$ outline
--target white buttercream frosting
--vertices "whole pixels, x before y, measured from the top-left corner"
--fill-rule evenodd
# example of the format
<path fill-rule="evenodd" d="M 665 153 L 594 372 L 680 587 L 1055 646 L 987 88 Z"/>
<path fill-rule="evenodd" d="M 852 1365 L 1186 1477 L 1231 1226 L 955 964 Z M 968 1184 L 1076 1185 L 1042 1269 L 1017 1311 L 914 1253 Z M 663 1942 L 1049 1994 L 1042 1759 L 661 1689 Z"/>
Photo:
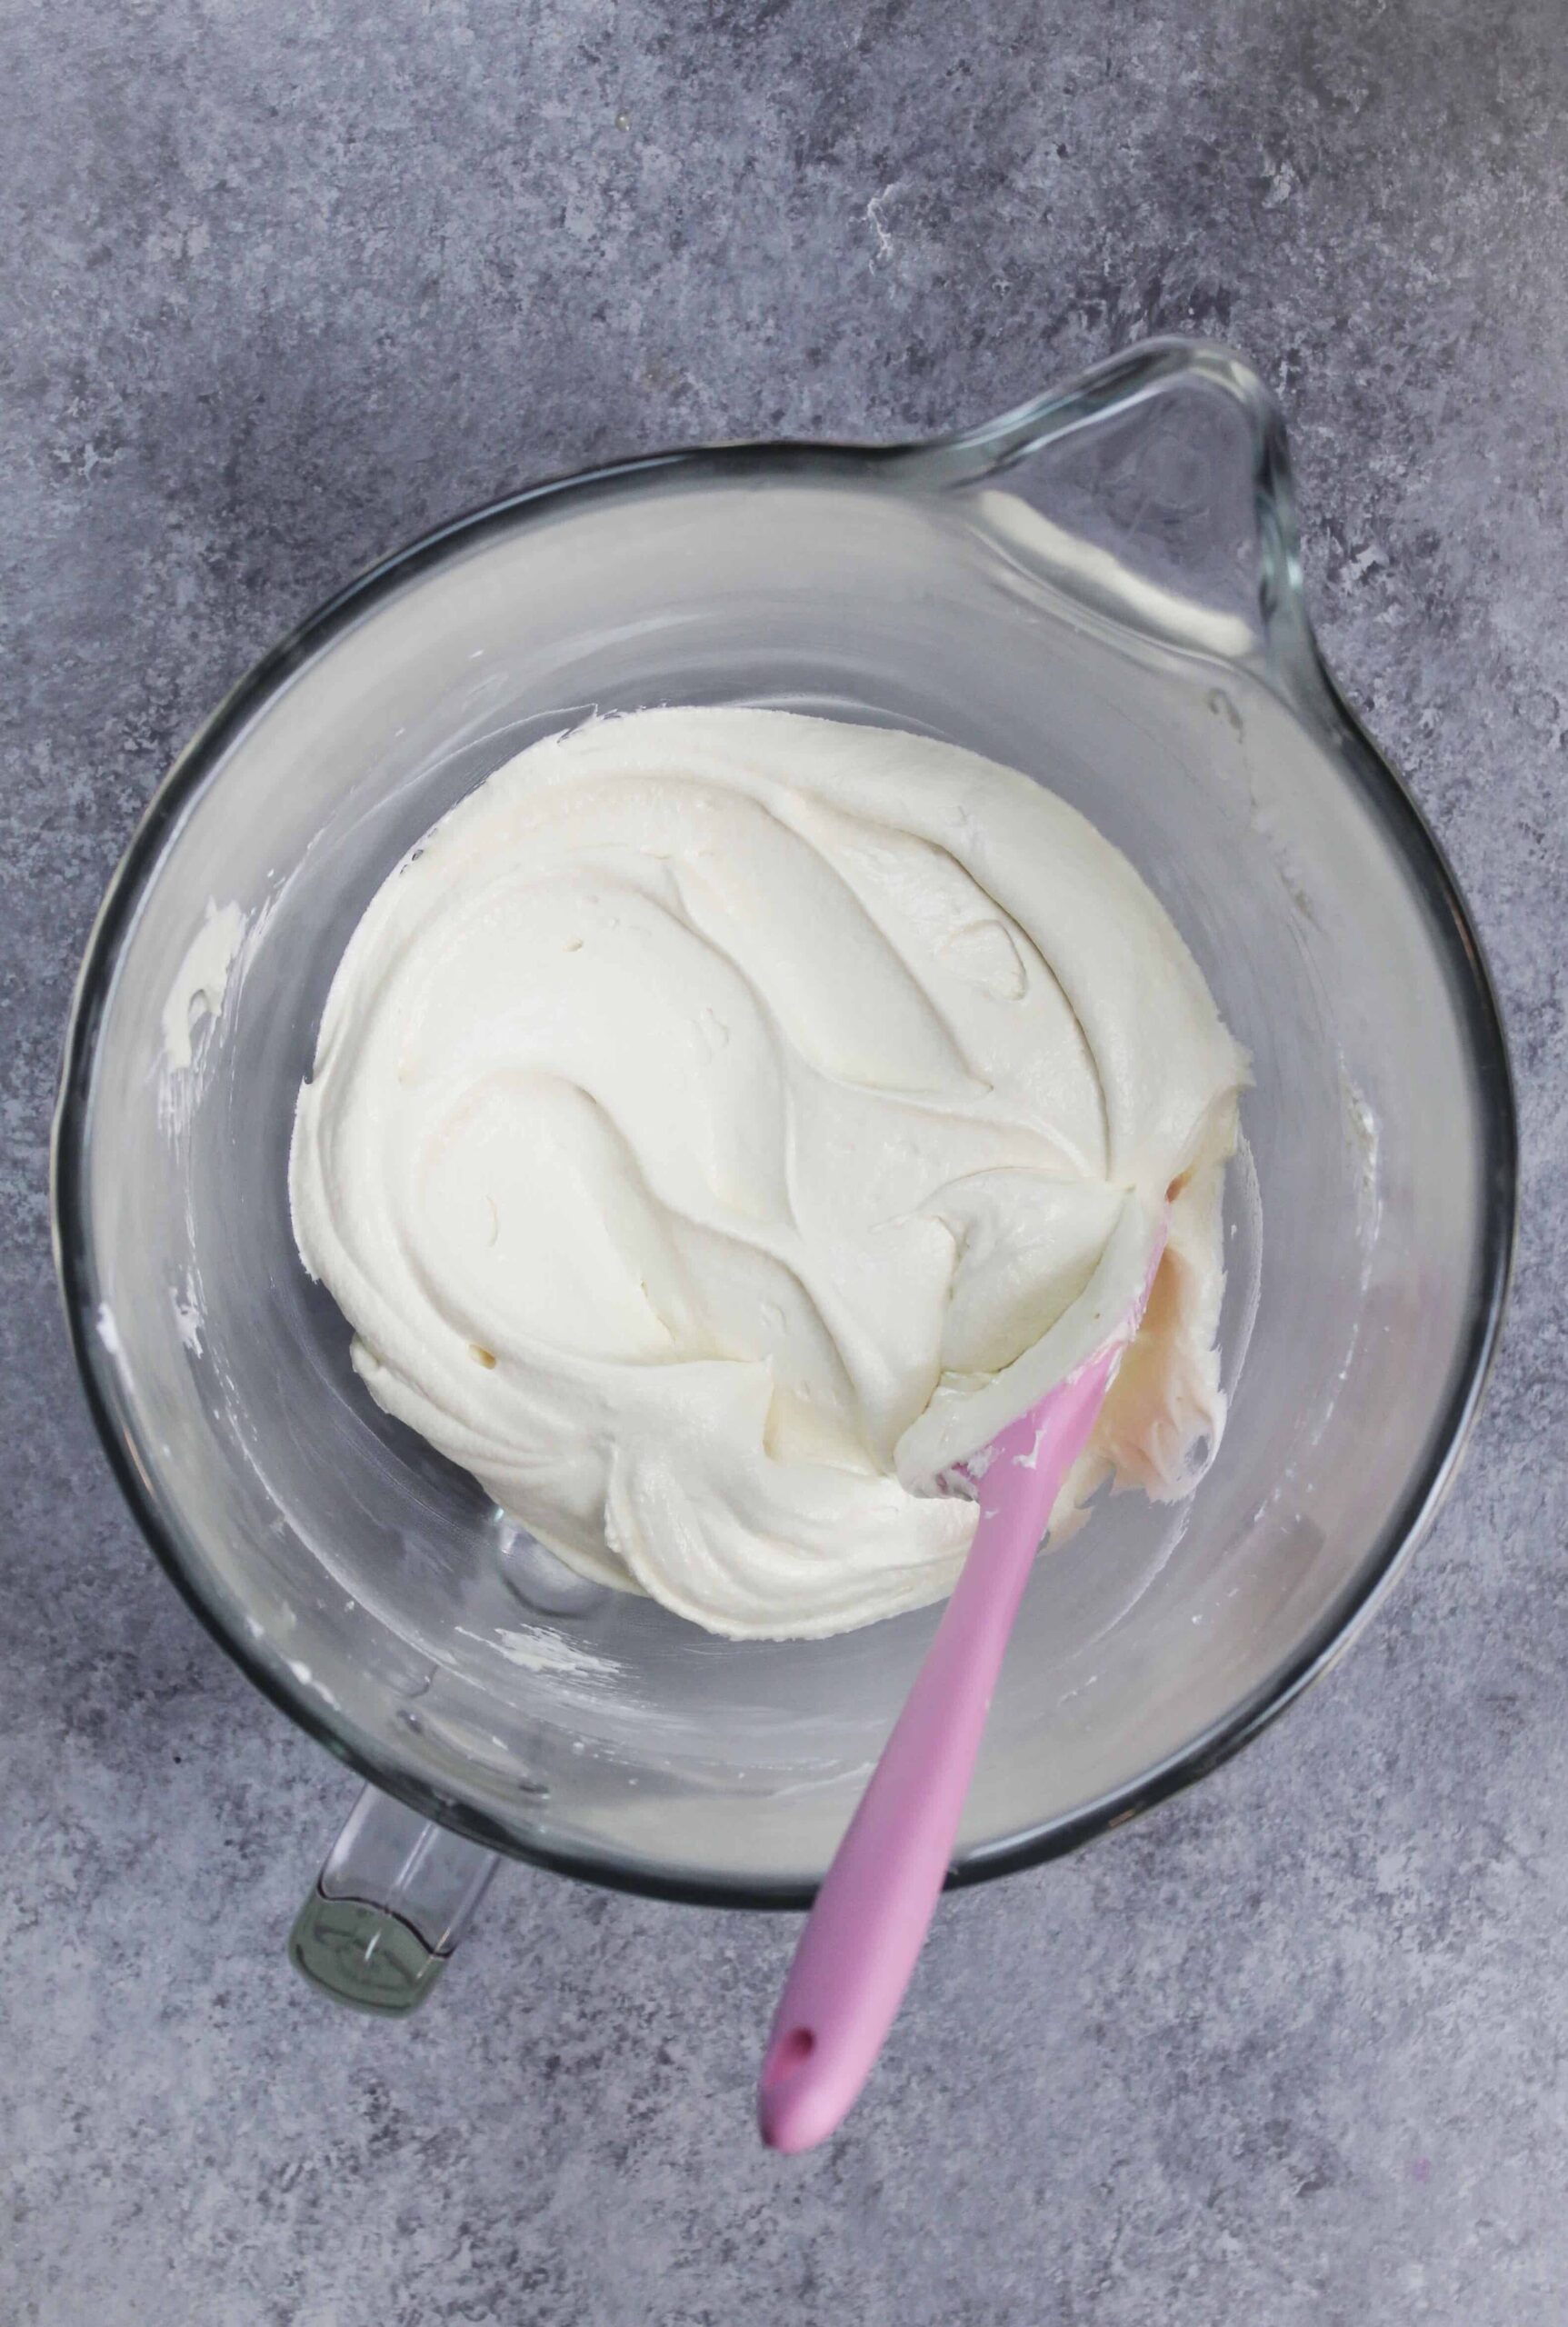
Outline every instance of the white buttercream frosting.
<path fill-rule="evenodd" d="M 950 1588 L 974 1526 L 974 1504 L 933 1491 L 938 1475 L 1054 1384 L 1113 1330 L 1141 1286 L 1172 1189 L 1168 1243 L 1146 1318 L 1068 1493 L 1077 1500 L 1109 1472 L 1161 1497 L 1186 1491 L 1197 1443 L 1219 1437 L 1220 1188 L 1246 1066 L 1172 923 L 1126 859 L 1071 808 L 1024 775 L 924 737 L 771 712 L 693 708 L 596 721 L 520 754 L 443 820 L 390 875 L 362 918 L 335 977 L 294 1130 L 290 1188 L 298 1250 L 354 1326 L 353 1362 L 375 1400 L 478 1477 L 495 1500 L 581 1571 L 651 1594 L 711 1630 L 736 1636 L 821 1635 L 934 1599 Z"/>

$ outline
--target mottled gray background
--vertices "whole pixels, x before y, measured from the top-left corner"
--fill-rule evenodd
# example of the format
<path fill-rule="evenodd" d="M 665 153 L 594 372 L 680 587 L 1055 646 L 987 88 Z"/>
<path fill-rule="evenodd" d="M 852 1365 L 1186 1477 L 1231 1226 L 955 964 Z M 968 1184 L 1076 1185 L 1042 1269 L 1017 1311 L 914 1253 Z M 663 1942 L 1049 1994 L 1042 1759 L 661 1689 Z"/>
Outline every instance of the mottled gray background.
<path fill-rule="evenodd" d="M 0 2314 L 10 2327 L 1321 2327 L 1551 2320 L 1568 2302 L 1568 1780 L 1563 1048 L 1568 637 L 1563 580 L 1568 437 L 1568 24 L 1560 0 L 992 0 L 965 8 L 792 0 L 5 0 L 0 11 L 5 557 L 0 818 L 0 1463 L 5 1508 L 0 1573 Z M 350 1782 L 251 1692 L 188 1618 L 132 1533 L 89 1433 L 58 1326 L 45 1238 L 45 1135 L 62 1018 L 88 917 L 134 821 L 177 744 L 248 661 L 341 578 L 437 518 L 538 474 L 675 441 L 784 431 L 874 436 L 977 418 L 1154 328 L 1223 335 L 1276 385 L 1291 413 L 1317 617 L 1349 691 L 1405 768 L 1468 885 L 1500 984 L 1522 1079 L 1526 1186 L 1519 1283 L 1503 1358 L 1463 1482 L 1395 1603 L 1337 1676 L 1211 1783 L 1067 1864 L 949 1902 L 873 2094 L 829 2150 L 793 2164 L 764 2157 L 749 2134 L 749 2079 L 791 1925 L 645 1905 L 513 1871 L 428 2014 L 403 2028 L 333 2013 L 286 1970 L 282 1937 Z"/>

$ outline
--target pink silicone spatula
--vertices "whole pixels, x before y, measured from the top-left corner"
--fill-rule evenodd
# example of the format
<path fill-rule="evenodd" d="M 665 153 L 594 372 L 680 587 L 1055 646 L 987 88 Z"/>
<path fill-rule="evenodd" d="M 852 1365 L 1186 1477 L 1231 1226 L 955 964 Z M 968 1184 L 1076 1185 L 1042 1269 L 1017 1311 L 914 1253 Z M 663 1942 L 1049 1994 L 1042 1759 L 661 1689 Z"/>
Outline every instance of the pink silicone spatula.
<path fill-rule="evenodd" d="M 759 2130 L 769 2147 L 793 2153 L 816 2145 L 838 2127 L 869 2075 L 901 2003 L 943 1886 L 1001 1663 L 1035 1552 L 1068 1473 L 1085 1445 L 1122 1356 L 1141 1322 L 1160 1253 L 1156 1251 L 1142 1294 L 1117 1332 L 965 1467 L 977 1486 L 981 1513 L 971 1550 L 925 1660 L 817 1895 L 786 1979 L 764 2057 L 758 2096 Z"/>

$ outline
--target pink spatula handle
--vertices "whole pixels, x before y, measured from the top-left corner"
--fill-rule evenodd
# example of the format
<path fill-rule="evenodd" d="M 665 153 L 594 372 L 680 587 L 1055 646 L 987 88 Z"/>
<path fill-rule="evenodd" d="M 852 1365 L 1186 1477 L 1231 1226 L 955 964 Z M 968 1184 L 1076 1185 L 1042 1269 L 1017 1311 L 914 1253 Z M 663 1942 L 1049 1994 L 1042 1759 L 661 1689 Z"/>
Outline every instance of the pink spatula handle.
<path fill-rule="evenodd" d="M 1086 1443 L 1120 1355 L 1120 1346 L 1099 1354 L 995 1440 L 980 1487 L 981 1516 L 970 1553 L 928 1654 L 820 1891 L 797 1948 L 766 2047 L 759 2088 L 759 2122 L 764 2139 L 773 2148 L 794 2152 L 816 2145 L 837 2127 L 862 2089 L 902 2001 L 943 1886 L 1004 1653 L 1039 1541 L 1068 1472 Z"/>

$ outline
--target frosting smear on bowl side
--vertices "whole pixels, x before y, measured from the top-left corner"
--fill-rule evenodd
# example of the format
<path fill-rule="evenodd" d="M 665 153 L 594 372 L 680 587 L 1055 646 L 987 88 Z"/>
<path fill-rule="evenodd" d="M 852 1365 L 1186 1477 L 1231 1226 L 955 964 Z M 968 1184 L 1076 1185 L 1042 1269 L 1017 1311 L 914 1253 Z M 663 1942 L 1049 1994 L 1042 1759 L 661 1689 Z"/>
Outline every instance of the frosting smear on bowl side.
<path fill-rule="evenodd" d="M 598 720 L 521 753 L 437 824 L 371 901 L 337 969 L 294 1126 L 289 1183 L 297 1248 L 354 1327 L 353 1363 L 375 1399 L 453 1459 L 570 1564 L 733 1637 L 820 1636 L 935 1599 L 951 1588 L 975 1525 L 974 1504 L 934 1491 L 940 1475 L 1064 1377 L 1125 1313 L 1143 1282 L 1169 1194 L 1169 1237 L 1146 1317 L 1057 1513 L 1059 1522 L 1109 1473 L 1163 1499 L 1183 1494 L 1224 1419 L 1214 1342 L 1223 1283 L 1221 1194 L 1246 1065 L 1182 939 L 1128 861 L 1075 812 L 1028 778 L 954 747 L 900 733 L 773 712 L 691 708 Z"/>

